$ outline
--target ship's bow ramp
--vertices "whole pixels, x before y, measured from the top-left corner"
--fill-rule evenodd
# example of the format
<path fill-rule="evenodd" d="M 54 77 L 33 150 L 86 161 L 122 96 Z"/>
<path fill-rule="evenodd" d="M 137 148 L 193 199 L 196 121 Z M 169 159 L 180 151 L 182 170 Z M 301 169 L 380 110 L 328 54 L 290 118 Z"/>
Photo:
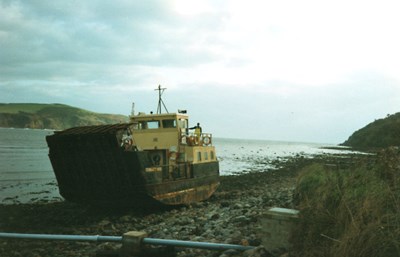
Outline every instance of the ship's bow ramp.
<path fill-rule="evenodd" d="M 119 203 L 129 201 L 147 201 L 144 185 L 145 182 L 141 171 L 144 166 L 147 159 L 140 156 L 143 152 L 136 151 L 133 149 L 127 149 L 126 141 L 133 140 L 131 136 L 133 123 L 123 123 L 119 124 L 77 127 L 68 129 L 63 131 L 59 131 L 52 135 L 46 137 L 47 143 L 49 147 L 49 155 L 57 180 L 61 195 L 68 200 L 79 202 L 90 202 L 94 203 L 111 202 Z M 128 146 L 132 147 L 132 141 L 130 141 Z"/>

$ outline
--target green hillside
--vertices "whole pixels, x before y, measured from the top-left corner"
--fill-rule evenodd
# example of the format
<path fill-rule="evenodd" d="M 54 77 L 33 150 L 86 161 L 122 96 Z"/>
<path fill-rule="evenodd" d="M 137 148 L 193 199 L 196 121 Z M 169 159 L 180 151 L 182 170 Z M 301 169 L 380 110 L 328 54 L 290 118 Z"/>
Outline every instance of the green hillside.
<path fill-rule="evenodd" d="M 397 114 L 389 115 L 383 119 L 378 119 L 357 131 L 352 134 L 342 145 L 360 148 L 370 148 L 396 146 L 400 146 L 400 113 L 395 113 Z"/>
<path fill-rule="evenodd" d="M 61 104 L 46 104 L 24 103 L 10 103 L 8 104 L 0 103 L 0 127 L 28 128 L 45 129 L 54 129 L 59 130 L 77 126 L 108 124 L 118 123 L 127 121 L 129 117 L 122 115 L 96 113 L 70 106 Z"/>

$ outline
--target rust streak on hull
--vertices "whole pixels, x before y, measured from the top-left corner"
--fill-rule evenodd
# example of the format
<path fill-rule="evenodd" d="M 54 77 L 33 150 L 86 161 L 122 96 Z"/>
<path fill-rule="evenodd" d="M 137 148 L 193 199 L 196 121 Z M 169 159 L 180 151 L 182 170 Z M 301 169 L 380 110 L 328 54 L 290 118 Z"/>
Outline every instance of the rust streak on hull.
<path fill-rule="evenodd" d="M 168 193 L 156 195 L 152 196 L 157 200 L 167 205 L 176 204 L 187 204 L 204 200 L 209 198 L 216 190 L 220 182 L 216 182 L 206 185 L 204 185 L 183 190 Z"/>

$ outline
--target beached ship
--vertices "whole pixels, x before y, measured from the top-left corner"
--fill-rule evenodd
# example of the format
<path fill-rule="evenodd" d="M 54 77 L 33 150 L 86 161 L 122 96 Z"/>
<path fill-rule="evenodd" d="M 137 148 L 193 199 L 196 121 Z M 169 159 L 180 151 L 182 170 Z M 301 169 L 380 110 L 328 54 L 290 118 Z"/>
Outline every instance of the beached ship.
<path fill-rule="evenodd" d="M 174 205 L 187 204 L 208 199 L 215 191 L 219 184 L 219 166 L 211 134 L 201 132 L 198 127 L 194 132 L 189 127 L 189 117 L 184 110 L 173 113 L 161 113 L 161 104 L 165 106 L 161 99 L 161 95 L 164 89 L 159 86 L 159 104 L 156 114 L 132 113 L 129 123 L 76 127 L 56 132 L 52 135 L 46 137 L 49 148 L 49 155 L 58 184 L 60 193 L 66 200 L 77 202 L 95 204 L 137 205 L 152 203 L 161 203 L 167 205 Z"/>

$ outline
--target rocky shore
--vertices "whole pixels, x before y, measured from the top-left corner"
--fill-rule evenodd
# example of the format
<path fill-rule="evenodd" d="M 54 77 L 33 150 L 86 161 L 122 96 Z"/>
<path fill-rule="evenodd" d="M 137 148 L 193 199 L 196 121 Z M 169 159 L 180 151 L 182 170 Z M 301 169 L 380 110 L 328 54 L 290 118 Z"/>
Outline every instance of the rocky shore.
<path fill-rule="evenodd" d="M 211 256 L 215 257 L 236 256 L 288 256 L 287 249 L 280 249 L 274 252 L 268 252 L 260 245 L 262 236 L 259 226 L 259 218 L 264 211 L 271 207 L 278 207 L 293 208 L 292 199 L 297 174 L 300 169 L 309 163 L 318 160 L 324 160 L 324 157 L 309 159 L 299 157 L 283 162 L 278 170 L 263 172 L 255 172 L 241 175 L 221 177 L 221 185 L 215 194 L 207 201 L 193 204 L 189 206 L 151 210 L 104 208 L 97 208 L 79 205 L 63 201 L 46 203 L 37 202 L 29 204 L 0 205 L 0 232 L 54 234 L 95 235 L 120 236 L 129 231 L 146 231 L 153 238 L 184 240 L 257 246 L 254 250 L 240 252 L 235 250 L 217 251 L 182 248 L 175 249 L 177 256 Z M 112 256 L 105 253 L 114 253 L 122 246 L 117 243 L 107 243 L 85 242 L 0 239 L 0 256 L 30 256 L 34 257 L 55 256 Z"/>

